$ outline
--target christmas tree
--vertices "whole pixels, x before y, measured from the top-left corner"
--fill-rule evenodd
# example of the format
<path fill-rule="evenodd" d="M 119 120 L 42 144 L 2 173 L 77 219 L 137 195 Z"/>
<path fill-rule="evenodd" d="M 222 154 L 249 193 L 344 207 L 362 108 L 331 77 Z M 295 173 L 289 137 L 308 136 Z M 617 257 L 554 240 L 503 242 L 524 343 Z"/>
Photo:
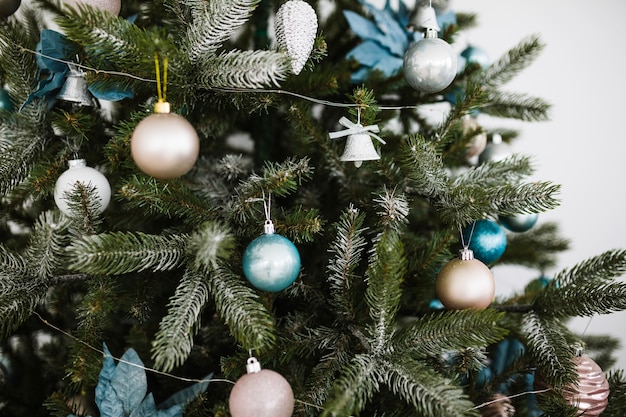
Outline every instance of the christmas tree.
<path fill-rule="evenodd" d="M 610 313 L 626 309 L 626 285 L 616 280 L 626 271 L 626 251 L 618 249 L 594 255 L 549 277 L 543 275 L 569 245 L 553 223 L 537 222 L 537 215 L 558 206 L 558 184 L 532 180 L 532 157 L 512 153 L 507 145 L 518 136 L 514 129 L 481 127 L 480 115 L 533 122 L 547 119 L 549 106 L 543 99 L 507 90 L 505 84 L 531 64 L 544 46 L 539 36 L 530 36 L 490 63 L 476 46 L 455 48 L 459 34 L 477 24 L 476 15 L 455 11 L 446 1 L 392 6 L 345 0 L 325 2 L 250 0 L 120 1 L 4 1 L 0 1 L 0 75 L 4 86 L 0 100 L 0 185 L 3 193 L 0 228 L 0 414 L 10 416 L 435 416 L 605 416 L 624 417 L 626 408 L 626 375 L 611 368 L 614 338 L 579 335 L 567 329 L 568 318 Z M 493 265 L 522 265 L 538 272 L 519 294 L 494 297 Z"/>

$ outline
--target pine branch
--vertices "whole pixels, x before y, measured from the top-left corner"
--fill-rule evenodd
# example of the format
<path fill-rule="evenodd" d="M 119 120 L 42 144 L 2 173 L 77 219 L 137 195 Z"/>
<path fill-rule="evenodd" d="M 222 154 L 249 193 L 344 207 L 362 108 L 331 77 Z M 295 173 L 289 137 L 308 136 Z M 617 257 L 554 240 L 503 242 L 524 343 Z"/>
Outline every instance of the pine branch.
<path fill-rule="evenodd" d="M 371 341 L 371 352 L 375 355 L 381 354 L 388 349 L 389 341 L 396 329 L 395 316 L 398 310 L 402 292 L 401 286 L 406 269 L 403 245 L 397 234 L 391 231 L 385 231 L 381 235 L 374 252 L 370 257 L 370 262 L 367 272 L 368 286 L 365 293 L 365 299 L 368 305 L 373 322 L 369 329 Z"/>
<path fill-rule="evenodd" d="M 119 69 L 138 76 L 154 75 L 154 53 L 159 50 L 166 51 L 170 54 L 177 50 L 172 41 L 154 31 L 149 32 L 142 29 L 127 20 L 89 5 L 80 4 L 76 9 L 67 8 L 66 15 L 57 17 L 56 22 L 61 27 L 68 38 L 80 45 L 84 45 L 84 50 L 95 63 L 99 69 Z M 171 60 L 176 63 L 176 58 Z"/>
<path fill-rule="evenodd" d="M 70 188 L 64 191 L 63 197 L 67 202 L 69 210 L 71 213 L 72 225 L 71 232 L 76 236 L 88 235 L 97 233 L 98 228 L 102 222 L 100 214 L 101 204 L 101 200 L 95 186 L 90 183 L 86 184 L 80 181 L 76 181 Z"/>
<path fill-rule="evenodd" d="M 510 50 L 487 68 L 484 72 L 480 73 L 481 77 L 476 80 L 478 84 L 495 87 L 505 84 L 527 67 L 535 60 L 545 45 L 541 41 L 538 35 L 534 34 L 523 40 L 516 46 Z"/>
<path fill-rule="evenodd" d="M 42 103 L 36 102 L 26 107 L 24 112 L 19 115 L 13 123 L 0 125 L 0 137 L 3 143 L 3 150 L 0 154 L 0 194 L 7 195 L 16 186 L 26 179 L 32 165 L 40 154 L 48 139 L 46 135 L 40 131 L 45 115 L 45 109 Z"/>
<path fill-rule="evenodd" d="M 31 27 L 11 19 L 2 24 L 5 30 L 0 31 L 0 66 L 5 74 L 5 81 L 8 81 L 6 86 L 11 96 L 16 100 L 16 104 L 24 103 L 31 92 L 32 88 L 36 81 L 37 69 L 36 58 L 34 54 L 24 51 L 24 47 L 34 51 L 40 33 L 34 33 Z M 33 18 L 34 13 L 32 9 L 23 7 L 26 11 L 26 18 Z"/>
<path fill-rule="evenodd" d="M 224 52 L 208 60 L 203 66 L 197 76 L 198 87 L 207 89 L 220 88 L 246 88 L 253 89 L 271 86 L 279 86 L 281 80 L 285 79 L 290 72 L 289 57 L 285 54 L 277 52 L 260 50 L 254 51 L 234 51 Z"/>
<path fill-rule="evenodd" d="M 379 384 L 378 384 L 380 365 L 379 361 L 368 355 L 359 354 L 354 356 L 351 362 L 344 368 L 340 377 L 336 379 L 333 385 L 333 394 L 330 398 L 324 405 L 324 410 L 320 417 L 342 417 L 352 415 L 362 409 L 365 405 L 379 389 Z"/>
<path fill-rule="evenodd" d="M 273 316 L 261 302 L 257 293 L 243 283 L 241 277 L 235 274 L 224 265 L 221 265 L 206 277 L 210 292 L 220 316 L 227 324 L 231 333 L 238 343 L 246 350 L 251 349 L 257 352 L 264 352 L 272 348 L 276 342 L 275 328 Z"/>
<path fill-rule="evenodd" d="M 33 229 L 30 237 L 29 244 L 24 254 L 24 258 L 29 270 L 28 276 L 30 276 L 42 283 L 47 282 L 51 279 L 54 272 L 60 268 L 63 262 L 62 254 L 69 243 L 69 238 L 66 232 L 70 226 L 70 221 L 58 212 L 43 212 L 38 219 Z"/>
<path fill-rule="evenodd" d="M 322 219 L 318 210 L 314 208 L 306 210 L 299 206 L 292 212 L 284 213 L 282 222 L 276 225 L 276 231 L 281 234 L 289 238 L 295 243 L 310 242 L 314 242 L 314 237 L 322 232 L 325 221 Z"/>
<path fill-rule="evenodd" d="M 564 318 L 569 317 L 591 317 L 597 314 L 608 314 L 626 309 L 626 284 L 614 282 L 595 282 L 585 281 L 558 288 L 554 286 L 549 287 L 539 295 L 534 304 L 534 308 L 542 314 L 548 317 Z"/>
<path fill-rule="evenodd" d="M 188 236 L 184 234 L 156 235 L 151 235 L 140 232 L 114 232 L 82 237 L 66 249 L 70 260 L 69 269 L 90 274 L 119 275 L 133 272 L 150 271 L 155 272 L 172 270 L 180 266 L 185 258 L 186 243 Z"/>
<path fill-rule="evenodd" d="M 216 0 L 212 1 L 187 1 L 194 19 L 188 27 L 183 43 L 185 53 L 191 61 L 192 65 L 205 65 L 213 59 L 216 52 L 232 36 L 235 31 L 249 19 L 260 0 Z"/>
<path fill-rule="evenodd" d="M 567 286 L 574 285 L 588 281 L 609 280 L 620 276 L 626 273 L 626 248 L 619 250 L 610 250 L 589 259 L 581 262 L 573 267 L 565 269 L 555 274 L 554 279 L 556 286 Z"/>
<path fill-rule="evenodd" d="M 538 366 L 538 370 L 548 385 L 558 388 L 577 380 L 577 376 L 572 359 L 574 353 L 573 348 L 573 341 L 567 329 L 557 320 L 542 317 L 536 311 L 529 311 L 522 316 L 521 331 L 526 341 L 527 349 Z"/>
<path fill-rule="evenodd" d="M 208 272 L 217 267 L 220 259 L 229 259 L 235 244 L 231 231 L 226 227 L 220 224 L 212 222 L 207 222 L 199 227 L 188 239 L 187 248 L 187 253 L 194 258 L 193 266 L 196 270 Z"/>
<path fill-rule="evenodd" d="M 362 252 L 366 242 L 363 236 L 364 231 L 363 224 L 365 216 L 352 206 L 344 211 L 336 224 L 335 238 L 328 249 L 330 256 L 327 267 L 327 280 L 329 284 L 331 297 L 330 301 L 341 313 L 351 317 L 354 313 L 353 298 L 353 281 L 357 278 L 354 272 L 361 260 Z"/>
<path fill-rule="evenodd" d="M 478 412 L 473 409 L 473 404 L 464 393 L 462 389 L 453 384 L 450 380 L 439 375 L 426 365 L 400 353 L 394 356 L 392 360 L 381 360 L 380 382 L 386 384 L 395 393 L 414 406 L 420 416 L 429 417 L 437 417 L 444 416 L 448 417 L 479 416 Z"/>
<path fill-rule="evenodd" d="M 616 370 L 610 372 L 607 377 L 610 387 L 610 392 L 607 407 L 602 414 L 603 417 L 620 417 L 626 415 L 626 378 L 623 370 Z"/>
<path fill-rule="evenodd" d="M 456 177 L 451 184 L 455 187 L 462 187 L 466 185 L 475 185 L 483 187 L 494 186 L 504 184 L 513 184 L 517 183 L 526 177 L 534 173 L 535 170 L 532 165 L 532 157 L 522 155 L 514 154 L 502 160 L 496 161 L 488 161 L 477 166 L 473 166 Z"/>
<path fill-rule="evenodd" d="M 487 97 L 483 90 L 482 86 L 476 84 L 468 83 L 463 93 L 459 95 L 457 103 L 448 114 L 445 120 L 439 128 L 437 144 L 437 148 L 441 153 L 453 141 L 454 137 L 450 133 L 452 126 L 464 116 L 472 111 L 481 107 L 486 101 Z"/>
<path fill-rule="evenodd" d="M 191 352 L 193 345 L 193 339 L 200 325 L 200 315 L 209 298 L 209 287 L 206 277 L 202 274 L 190 271 L 186 271 L 168 304 L 168 313 L 162 318 L 159 328 L 152 343 L 152 357 L 155 362 L 155 367 L 165 372 L 169 372 L 175 367 L 181 365 Z"/>
<path fill-rule="evenodd" d="M 481 112 L 491 116 L 502 118 L 510 118 L 525 121 L 535 122 L 536 121 L 545 121 L 549 120 L 549 114 L 550 104 L 538 97 L 533 97 L 520 93 L 515 93 L 496 91 L 487 91 L 487 102 L 481 106 Z"/>
<path fill-rule="evenodd" d="M 208 205 L 206 200 L 202 200 L 190 190 L 179 180 L 164 182 L 151 177 L 143 176 L 134 176 L 121 183 L 116 196 L 130 209 L 136 209 L 150 216 L 161 216 L 169 218 L 178 218 L 189 224 L 199 224 L 212 217 L 214 208 Z"/>
<path fill-rule="evenodd" d="M 404 195 L 400 193 L 395 189 L 389 191 L 385 185 L 383 189 L 373 201 L 378 207 L 377 215 L 379 216 L 379 222 L 384 227 L 399 232 L 402 226 L 408 223 L 408 217 L 410 209 L 409 203 Z"/>
<path fill-rule="evenodd" d="M 409 136 L 407 141 L 402 143 L 399 156 L 405 176 L 409 183 L 416 193 L 428 197 L 432 197 L 445 194 L 448 186 L 448 181 L 441 158 L 433 144 L 420 135 Z"/>
<path fill-rule="evenodd" d="M 504 317 L 504 313 L 489 309 L 484 310 L 469 310 L 449 311 L 429 315 L 417 318 L 404 329 L 399 332 L 394 343 L 397 351 L 405 352 L 409 351 L 416 357 L 425 358 L 435 356 L 441 353 L 473 347 L 483 347 L 501 340 L 507 333 L 506 329 L 495 324 Z"/>
<path fill-rule="evenodd" d="M 560 190 L 560 186 L 547 182 L 536 182 L 532 183 L 513 185 L 508 184 L 484 186 L 477 184 L 467 184 L 450 189 L 450 193 L 447 198 L 435 202 L 439 214 L 446 223 L 466 225 L 473 221 L 487 217 L 493 213 L 517 213 L 532 212 L 537 213 L 549 210 L 557 207 L 559 202 L 554 196 Z"/>

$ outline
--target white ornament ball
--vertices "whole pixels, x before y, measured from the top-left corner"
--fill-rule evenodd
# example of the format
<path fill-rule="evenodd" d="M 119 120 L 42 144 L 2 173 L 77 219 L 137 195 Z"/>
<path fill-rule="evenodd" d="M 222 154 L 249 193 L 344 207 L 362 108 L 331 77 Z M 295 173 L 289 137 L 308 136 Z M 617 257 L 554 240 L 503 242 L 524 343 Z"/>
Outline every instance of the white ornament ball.
<path fill-rule="evenodd" d="M 153 113 L 141 121 L 136 127 L 131 138 L 131 156 L 140 170 L 149 175 L 161 179 L 171 179 L 179 177 L 189 172 L 194 166 L 199 154 L 199 138 L 193 126 L 183 117 L 174 113 Z"/>
<path fill-rule="evenodd" d="M 303 0 L 289 0 L 281 5 L 275 16 L 275 31 L 276 39 L 279 49 L 286 51 L 291 59 L 291 65 L 293 73 L 297 75 L 302 71 L 312 51 L 318 27 L 318 23 L 317 16 L 313 7 Z"/>
<path fill-rule="evenodd" d="M 457 55 L 449 44 L 445 41 L 436 37 L 428 37 L 431 31 L 427 31 L 427 37 L 415 42 L 409 46 L 404 56 L 403 65 L 404 75 L 408 84 L 417 90 L 428 93 L 435 93 L 443 90 L 451 84 L 457 73 Z"/>
<path fill-rule="evenodd" d="M 435 282 L 435 289 L 438 298 L 447 309 L 459 310 L 468 308 L 481 309 L 487 308 L 493 300 L 495 293 L 495 282 L 491 270 L 483 263 L 477 259 L 473 258 L 472 250 L 466 249 L 462 251 L 461 258 L 454 259 L 450 261 L 440 270 Z"/>
<path fill-rule="evenodd" d="M 256 361 L 256 358 L 250 358 L 248 364 L 248 373 L 239 378 L 231 391 L 229 399 L 229 409 L 232 417 L 291 417 L 293 410 L 295 401 L 292 389 L 287 380 L 281 375 L 274 371 L 266 369 L 261 369 L 259 364 L 256 369 L 251 370 L 251 366 L 258 364 L 258 362 L 250 364 L 250 360 Z"/>
<path fill-rule="evenodd" d="M 119 15 L 121 8 L 121 0 L 64 0 L 64 3 L 71 6 L 75 8 L 79 5 L 87 5 L 103 10 L 107 11 L 115 15 Z"/>
<path fill-rule="evenodd" d="M 104 211 L 110 202 L 111 194 L 111 187 L 106 177 L 96 169 L 87 166 L 85 159 L 77 159 L 68 161 L 69 169 L 60 175 L 56 182 L 54 190 L 54 199 L 57 206 L 64 214 L 71 216 L 72 212 L 65 194 L 71 192 L 77 182 L 89 187 L 94 187 L 96 193 L 100 204 L 98 211 L 100 213 Z"/>

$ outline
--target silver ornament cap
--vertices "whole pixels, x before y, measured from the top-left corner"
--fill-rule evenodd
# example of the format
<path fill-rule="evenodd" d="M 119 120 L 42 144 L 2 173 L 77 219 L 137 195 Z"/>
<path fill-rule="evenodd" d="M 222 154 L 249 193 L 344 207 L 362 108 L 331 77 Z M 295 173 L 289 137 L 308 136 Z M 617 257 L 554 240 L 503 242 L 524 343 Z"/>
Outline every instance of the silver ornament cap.
<path fill-rule="evenodd" d="M 303 0 L 289 0 L 281 5 L 275 16 L 275 32 L 276 40 L 280 50 L 285 51 L 291 59 L 291 65 L 293 73 L 297 75 L 302 71 L 312 51 L 318 27 L 318 23 L 317 16 L 313 7 Z"/>

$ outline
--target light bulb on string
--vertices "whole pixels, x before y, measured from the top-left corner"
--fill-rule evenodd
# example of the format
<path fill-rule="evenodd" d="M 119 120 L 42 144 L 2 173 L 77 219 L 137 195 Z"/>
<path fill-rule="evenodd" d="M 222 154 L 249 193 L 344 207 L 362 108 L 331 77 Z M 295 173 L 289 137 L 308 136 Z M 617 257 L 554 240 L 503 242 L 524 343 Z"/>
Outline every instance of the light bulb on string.
<path fill-rule="evenodd" d="M 167 69 L 168 61 L 166 56 L 163 61 L 163 83 L 161 83 L 159 57 L 155 52 L 155 61 L 158 99 L 154 106 L 154 113 L 142 120 L 136 127 L 131 138 L 131 155 L 138 168 L 145 173 L 158 179 L 172 179 L 187 174 L 194 166 L 199 154 L 199 138 L 193 126 L 183 117 L 175 113 L 171 113 L 170 103 L 166 101 L 167 83 Z"/>

